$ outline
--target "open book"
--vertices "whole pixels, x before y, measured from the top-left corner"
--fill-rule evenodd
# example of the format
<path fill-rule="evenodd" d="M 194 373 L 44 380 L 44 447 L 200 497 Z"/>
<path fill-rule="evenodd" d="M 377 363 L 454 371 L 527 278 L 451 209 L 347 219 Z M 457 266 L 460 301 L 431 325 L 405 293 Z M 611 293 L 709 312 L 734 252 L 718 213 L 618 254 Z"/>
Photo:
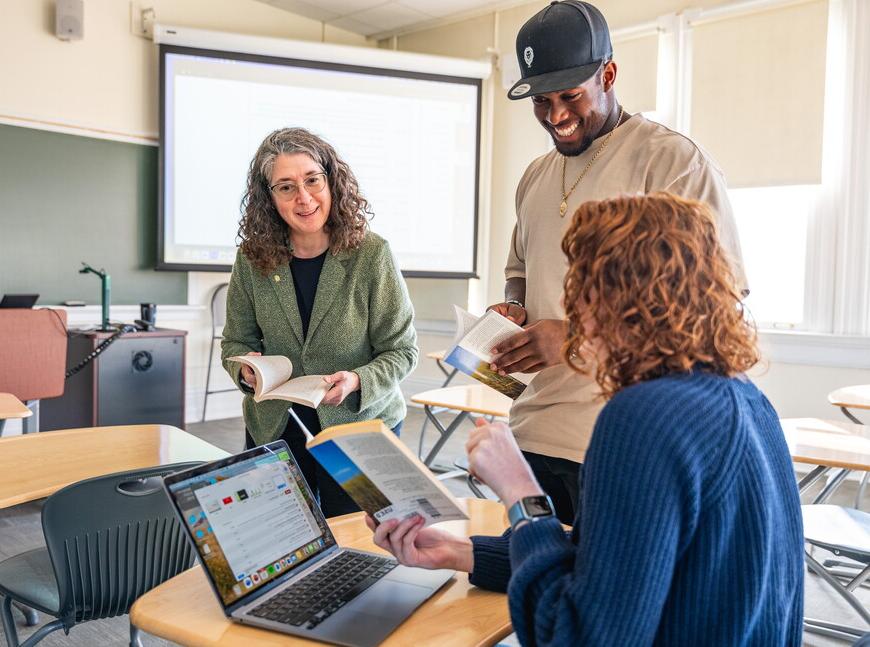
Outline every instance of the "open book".
<path fill-rule="evenodd" d="M 493 357 L 491 349 L 503 341 L 522 331 L 521 327 L 493 310 L 488 311 L 482 317 L 476 317 L 458 306 L 454 305 L 457 330 L 451 346 L 445 355 L 444 361 L 464 373 L 515 400 L 523 391 L 534 375 L 518 373 L 503 376 L 489 368 Z"/>
<path fill-rule="evenodd" d="M 273 399 L 278 399 L 298 403 L 309 407 L 316 408 L 332 385 L 324 381 L 324 375 L 303 376 L 291 379 L 293 368 L 292 363 L 287 357 L 278 355 L 247 355 L 229 357 L 230 361 L 238 362 L 252 368 L 256 376 L 256 384 L 253 398 L 255 402 Z"/>
<path fill-rule="evenodd" d="M 416 456 L 378 419 L 329 427 L 322 431 L 306 443 L 307 449 L 323 467 L 361 508 L 379 522 L 395 518 L 404 519 L 416 513 L 424 517 L 426 525 L 439 522 L 467 518 L 460 503 Z"/>

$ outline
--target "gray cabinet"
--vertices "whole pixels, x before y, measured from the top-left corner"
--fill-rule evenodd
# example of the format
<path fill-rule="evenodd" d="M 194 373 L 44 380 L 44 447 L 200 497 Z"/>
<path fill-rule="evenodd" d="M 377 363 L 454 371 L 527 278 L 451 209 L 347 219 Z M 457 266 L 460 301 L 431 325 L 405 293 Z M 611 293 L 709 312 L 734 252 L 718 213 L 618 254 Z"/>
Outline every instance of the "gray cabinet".
<path fill-rule="evenodd" d="M 110 425 L 162 423 L 184 428 L 185 396 L 184 376 L 186 331 L 163 329 L 148 332 L 140 331 L 121 335 L 81 371 L 67 379 L 63 396 L 41 401 L 41 430 Z M 67 360 L 68 368 L 76 365 L 112 334 L 95 331 L 82 333 L 70 329 Z"/>

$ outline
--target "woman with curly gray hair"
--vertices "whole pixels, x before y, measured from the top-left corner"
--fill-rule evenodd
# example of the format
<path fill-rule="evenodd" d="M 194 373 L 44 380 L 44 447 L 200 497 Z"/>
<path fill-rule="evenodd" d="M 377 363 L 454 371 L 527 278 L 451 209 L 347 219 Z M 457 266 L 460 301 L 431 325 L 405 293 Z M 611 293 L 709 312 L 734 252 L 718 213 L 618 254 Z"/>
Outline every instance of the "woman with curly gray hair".
<path fill-rule="evenodd" d="M 281 400 L 253 401 L 254 372 L 226 358 L 246 354 L 285 355 L 293 362 L 294 376 L 324 374 L 332 385 L 317 409 L 294 405 L 294 410 L 313 434 L 330 425 L 380 418 L 398 434 L 406 409 L 398 384 L 415 366 L 418 352 L 413 324 L 413 311 L 405 284 L 387 242 L 368 229 L 369 204 L 362 195 L 353 173 L 328 142 L 302 128 L 285 128 L 267 135 L 251 161 L 238 236 L 241 240 L 227 294 L 227 315 L 221 350 L 225 369 L 246 395 L 243 403 L 247 448 L 284 437 L 328 517 L 359 510 L 351 499 L 305 449 L 304 437 Z"/>

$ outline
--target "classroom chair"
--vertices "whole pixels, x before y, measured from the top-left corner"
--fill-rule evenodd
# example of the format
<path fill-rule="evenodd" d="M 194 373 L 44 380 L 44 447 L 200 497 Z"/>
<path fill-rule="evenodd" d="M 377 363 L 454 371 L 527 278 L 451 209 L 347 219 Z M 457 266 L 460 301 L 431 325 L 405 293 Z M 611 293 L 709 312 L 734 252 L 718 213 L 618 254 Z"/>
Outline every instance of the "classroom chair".
<path fill-rule="evenodd" d="M 224 283 L 217 286 L 213 292 L 210 304 L 211 322 L 211 338 L 209 350 L 206 381 L 201 422 L 205 422 L 207 405 L 209 395 L 226 392 L 235 391 L 235 388 L 227 388 L 212 390 L 210 384 L 214 354 L 215 343 L 221 340 L 223 328 L 226 322 L 226 304 L 228 284 Z"/>
<path fill-rule="evenodd" d="M 64 392 L 67 348 L 66 311 L 45 308 L 33 309 L 0 309 L 0 392 L 12 393 L 32 411 L 33 415 L 22 420 L 23 433 L 39 431 L 39 400 L 61 396 Z"/>
<path fill-rule="evenodd" d="M 804 617 L 804 627 L 806 631 L 851 641 L 858 639 L 870 629 L 870 613 L 853 592 L 870 577 L 870 514 L 852 508 L 833 505 L 802 505 L 805 543 L 830 552 L 837 556 L 854 560 L 856 571 L 852 573 L 828 568 L 830 563 L 843 563 L 826 561 L 824 565 L 815 559 L 808 548 L 805 552 L 805 558 L 808 568 L 819 576 L 850 605 L 867 625 L 863 629 Z"/>
<path fill-rule="evenodd" d="M 194 553 L 162 487 L 161 476 L 201 464 L 196 461 L 111 474 L 82 481 L 65 487 L 47 498 L 42 511 L 42 523 L 46 546 L 0 561 L 0 593 L 4 598 L 0 612 L 8 647 L 31 647 L 59 628 L 68 634 L 75 625 L 91 620 L 127 614 L 134 601 L 144 593 L 193 565 Z M 21 603 L 57 618 L 39 629 L 20 645 L 12 611 L 13 602 Z M 140 647 L 138 628 L 130 625 L 130 646 Z"/>

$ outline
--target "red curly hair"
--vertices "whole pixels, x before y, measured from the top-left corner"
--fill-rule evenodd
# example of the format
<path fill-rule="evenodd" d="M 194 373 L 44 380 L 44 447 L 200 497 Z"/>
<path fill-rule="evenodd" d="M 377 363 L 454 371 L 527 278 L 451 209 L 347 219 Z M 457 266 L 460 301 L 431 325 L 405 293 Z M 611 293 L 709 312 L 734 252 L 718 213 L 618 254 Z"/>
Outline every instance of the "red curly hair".
<path fill-rule="evenodd" d="M 564 285 L 564 300 L 568 321 L 568 337 L 562 349 L 563 358 L 577 372 L 593 373 L 605 399 L 627 386 L 673 373 L 687 372 L 699 366 L 714 373 L 731 376 L 743 372 L 759 361 L 754 327 L 744 319 L 739 292 L 729 259 L 719 243 L 714 218 L 706 205 L 663 192 L 646 195 L 588 202 L 579 207 L 561 244 L 569 265 Z"/>

